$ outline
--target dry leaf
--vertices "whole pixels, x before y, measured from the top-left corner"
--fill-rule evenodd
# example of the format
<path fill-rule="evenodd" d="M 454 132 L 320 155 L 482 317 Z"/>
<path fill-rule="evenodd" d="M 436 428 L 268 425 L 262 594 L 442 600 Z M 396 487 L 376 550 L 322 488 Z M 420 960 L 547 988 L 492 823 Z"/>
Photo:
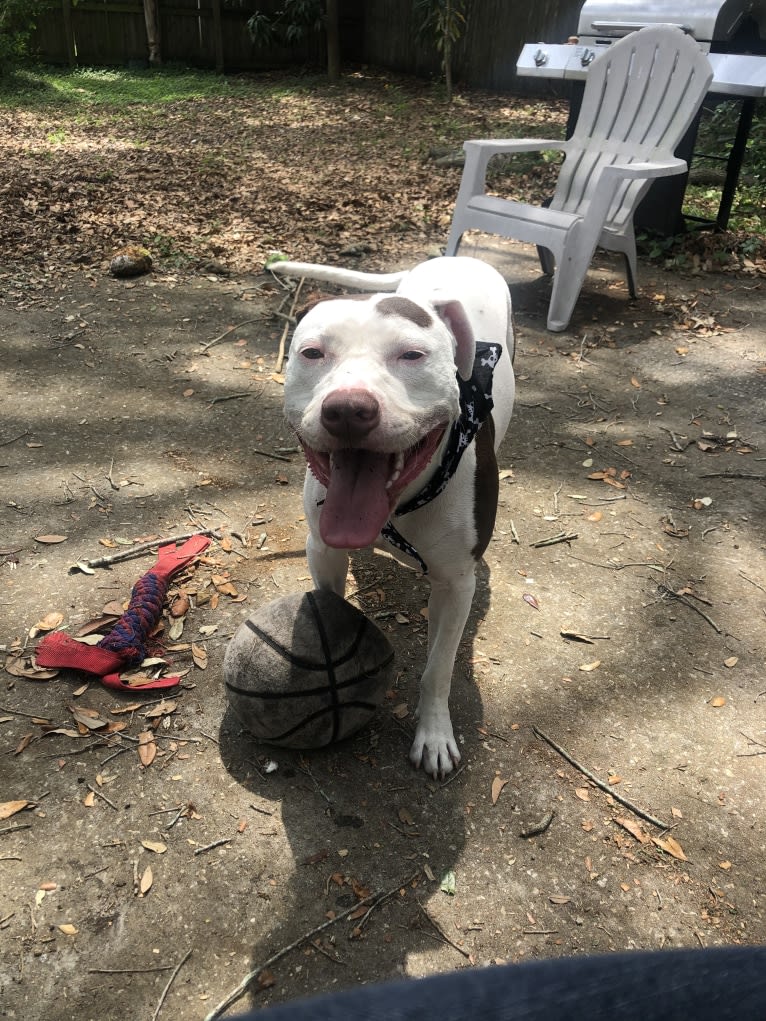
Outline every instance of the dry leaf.
<path fill-rule="evenodd" d="M 678 860 L 686 861 L 688 860 L 679 842 L 673 837 L 669 835 L 664 838 L 659 838 L 653 837 L 652 842 L 661 849 Z"/>
<path fill-rule="evenodd" d="M 89 791 L 82 800 L 82 804 L 86 807 L 90 808 L 94 806 L 95 802 L 95 794 L 93 791 Z"/>
<path fill-rule="evenodd" d="M 679 819 L 683 818 L 681 810 L 672 806 L 671 810 L 671 814 L 674 818 Z"/>
<path fill-rule="evenodd" d="M 401 822 L 409 826 L 414 826 L 415 822 L 413 817 L 407 808 L 402 807 L 398 811 L 398 816 Z"/>
<path fill-rule="evenodd" d="M 45 535 L 35 536 L 35 541 L 44 544 L 57 544 L 66 541 L 68 537 L 64 535 L 51 534 L 49 535 Z"/>
<path fill-rule="evenodd" d="M 590 799 L 590 795 L 589 788 L 585 787 L 575 788 L 574 794 L 575 792 L 576 797 L 583 801 L 588 802 Z"/>
<path fill-rule="evenodd" d="M 202 646 L 196 643 L 192 643 L 191 648 L 193 660 L 196 666 L 200 669 L 206 669 L 208 662 L 208 655 L 206 649 Z"/>
<path fill-rule="evenodd" d="M 617 441 L 616 446 L 632 446 L 634 442 L 632 439 L 625 439 Z"/>
<path fill-rule="evenodd" d="M 595 523 L 601 520 L 603 515 L 601 511 L 596 511 L 586 516 L 587 520 Z"/>
<path fill-rule="evenodd" d="M 563 895 L 551 895 L 549 898 L 550 903 L 558 905 L 563 905 L 571 903 L 571 897 Z"/>
<path fill-rule="evenodd" d="M 190 608 L 190 601 L 188 595 L 185 593 L 180 593 L 173 601 L 169 610 L 171 616 L 175 618 L 184 617 L 188 612 Z"/>
<path fill-rule="evenodd" d="M 32 656 L 25 656 L 13 654 L 9 654 L 5 661 L 5 670 L 11 675 L 39 681 L 47 680 L 55 678 L 58 674 L 58 669 L 46 669 L 37 667 Z"/>
<path fill-rule="evenodd" d="M 729 871 L 732 867 L 732 862 L 727 860 L 717 864 L 719 868 L 725 871 Z"/>
<path fill-rule="evenodd" d="M 4 820 L 9 818 L 15 814 L 32 805 L 32 802 L 25 800 L 14 800 L 0 803 L 0 820 Z"/>
<path fill-rule="evenodd" d="M 589 663 L 581 664 L 578 669 L 583 672 L 590 672 L 596 670 L 601 664 L 601 660 L 596 660 Z"/>
<path fill-rule="evenodd" d="M 64 923 L 57 926 L 62 933 L 72 936 L 77 935 L 78 931 L 77 927 L 70 923 Z"/>
<path fill-rule="evenodd" d="M 408 715 L 409 711 L 407 703 L 400 703 L 392 709 L 392 714 L 398 719 L 403 719 Z"/>
<path fill-rule="evenodd" d="M 642 385 L 640 381 L 634 376 L 632 376 L 630 381 L 631 385 L 635 388 L 640 389 Z"/>
<path fill-rule="evenodd" d="M 164 699 L 152 707 L 142 714 L 147 719 L 152 719 L 161 717 L 173 713 L 177 708 L 177 702 L 170 700 Z"/>
<path fill-rule="evenodd" d="M 152 730 L 139 733 L 138 755 L 141 762 L 144 767 L 148 767 L 153 762 L 157 752 L 157 747 L 154 741 L 154 736 Z"/>
<path fill-rule="evenodd" d="M 642 844 L 646 844 L 651 841 L 651 837 L 642 828 L 637 822 L 625 817 L 615 818 L 614 822 L 626 830 Z"/>
<path fill-rule="evenodd" d="M 537 610 L 541 609 L 535 596 L 529 593 L 524 593 L 522 597 L 524 601 Z"/>
<path fill-rule="evenodd" d="M 710 700 L 710 705 L 717 708 L 722 707 L 726 704 L 726 699 L 722 696 L 716 696 Z"/>
<path fill-rule="evenodd" d="M 143 840 L 140 842 L 144 848 L 158 854 L 164 854 L 167 850 L 167 845 L 161 841 Z"/>
<path fill-rule="evenodd" d="M 14 755 L 19 755 L 27 748 L 34 736 L 34 732 L 29 732 L 22 737 L 14 750 Z"/>
<path fill-rule="evenodd" d="M 737 664 L 738 660 L 738 656 L 731 656 L 724 660 L 724 665 L 728 668 L 733 668 Z"/>
<path fill-rule="evenodd" d="M 153 875 L 151 867 L 147 867 L 140 878 L 139 887 L 140 895 L 145 895 L 150 890 L 153 883 Z"/>
<path fill-rule="evenodd" d="M 493 779 L 491 787 L 491 793 L 492 805 L 496 804 L 504 787 L 509 781 L 500 777 L 497 774 Z"/>
<path fill-rule="evenodd" d="M 30 638 L 34 638 L 40 633 L 54 630 L 64 621 L 64 614 L 57 611 L 52 611 L 48 613 L 31 628 L 29 634 Z"/>

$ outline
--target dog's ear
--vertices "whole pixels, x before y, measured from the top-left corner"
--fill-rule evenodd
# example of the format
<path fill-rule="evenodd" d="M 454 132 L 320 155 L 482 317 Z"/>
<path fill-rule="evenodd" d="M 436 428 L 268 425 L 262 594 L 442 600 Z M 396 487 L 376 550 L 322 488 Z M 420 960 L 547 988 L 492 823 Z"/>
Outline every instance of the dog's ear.
<path fill-rule="evenodd" d="M 439 316 L 452 333 L 456 343 L 455 359 L 458 373 L 462 379 L 466 380 L 470 378 L 473 371 L 475 355 L 475 338 L 469 321 L 462 304 L 456 300 L 436 300 L 433 305 Z"/>

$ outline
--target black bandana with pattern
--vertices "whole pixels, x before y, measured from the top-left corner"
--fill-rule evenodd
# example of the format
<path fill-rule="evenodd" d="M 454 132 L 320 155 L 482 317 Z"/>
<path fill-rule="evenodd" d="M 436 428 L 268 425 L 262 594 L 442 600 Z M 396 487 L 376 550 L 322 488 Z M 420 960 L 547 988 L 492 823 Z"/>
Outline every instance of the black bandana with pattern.
<path fill-rule="evenodd" d="M 477 342 L 473 371 L 469 379 L 465 380 L 458 378 L 460 413 L 450 430 L 442 459 L 436 471 L 420 492 L 394 511 L 395 518 L 423 507 L 442 493 L 455 473 L 463 454 L 494 407 L 492 392 L 493 371 L 503 353 L 500 344 Z M 404 539 L 389 519 L 381 533 L 388 543 L 415 560 L 426 575 L 428 567 L 413 546 Z"/>

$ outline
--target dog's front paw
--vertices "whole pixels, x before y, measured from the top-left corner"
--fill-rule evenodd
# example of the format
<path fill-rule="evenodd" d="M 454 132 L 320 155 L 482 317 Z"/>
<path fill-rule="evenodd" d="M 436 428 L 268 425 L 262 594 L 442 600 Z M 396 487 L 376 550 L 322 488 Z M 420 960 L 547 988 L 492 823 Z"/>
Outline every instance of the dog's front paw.
<path fill-rule="evenodd" d="M 411 763 L 417 768 L 421 767 L 435 779 L 443 778 L 457 766 L 461 759 L 454 737 L 451 723 L 448 716 L 446 720 L 434 720 L 430 724 L 421 718 L 417 728 L 410 754 Z"/>

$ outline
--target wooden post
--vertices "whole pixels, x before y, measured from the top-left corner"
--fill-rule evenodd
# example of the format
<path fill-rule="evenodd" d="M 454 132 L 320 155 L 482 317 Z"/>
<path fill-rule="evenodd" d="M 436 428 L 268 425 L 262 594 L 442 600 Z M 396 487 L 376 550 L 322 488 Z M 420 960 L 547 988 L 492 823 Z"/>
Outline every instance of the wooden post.
<path fill-rule="evenodd" d="M 338 0 L 326 0 L 326 21 L 325 25 L 327 45 L 327 66 L 328 78 L 330 82 L 338 82 L 340 78 L 340 41 Z"/>
<path fill-rule="evenodd" d="M 62 10 L 64 34 L 64 38 L 67 56 L 67 60 L 70 67 L 74 67 L 76 62 L 76 49 L 72 23 L 71 0 L 62 0 Z"/>
<path fill-rule="evenodd" d="M 219 75 L 224 73 L 224 57 L 222 31 L 221 16 L 221 0 L 211 0 L 212 8 L 212 18 L 214 41 L 216 71 Z"/>
<path fill-rule="evenodd" d="M 160 31 L 159 22 L 159 0 L 143 0 L 148 49 L 148 58 L 151 66 L 159 66 L 161 62 Z"/>

